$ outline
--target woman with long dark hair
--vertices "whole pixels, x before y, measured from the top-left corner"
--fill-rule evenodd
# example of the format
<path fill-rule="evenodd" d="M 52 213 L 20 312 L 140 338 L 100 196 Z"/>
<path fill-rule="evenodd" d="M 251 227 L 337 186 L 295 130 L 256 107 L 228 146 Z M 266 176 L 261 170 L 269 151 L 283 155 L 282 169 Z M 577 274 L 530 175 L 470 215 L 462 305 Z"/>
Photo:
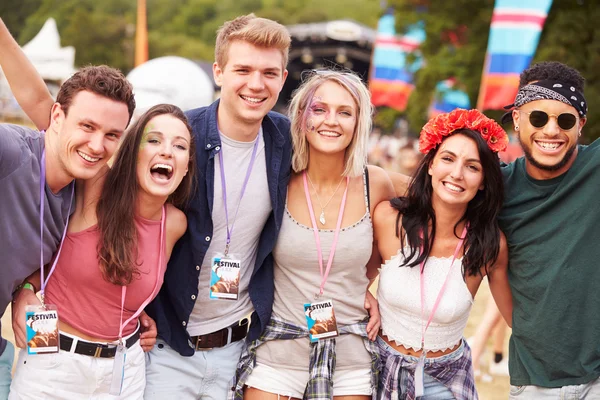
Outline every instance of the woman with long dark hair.
<path fill-rule="evenodd" d="M 42 298 L 46 305 L 54 305 L 58 311 L 60 335 L 57 354 L 32 354 L 26 350 L 21 351 L 10 393 L 10 399 L 73 398 L 115 398 L 142 399 L 145 387 L 145 361 L 140 340 L 140 329 L 137 319 L 144 307 L 158 294 L 173 246 L 186 230 L 187 220 L 180 208 L 184 208 L 194 183 L 195 151 L 190 127 L 182 111 L 176 106 L 163 104 L 152 107 L 131 127 L 123 140 L 112 169 L 107 167 L 94 179 L 84 182 L 77 191 L 75 210 L 71 217 L 66 234 L 47 274 L 41 276 Z M 18 342 L 24 345 L 18 321 L 13 321 Z M 27 342 L 28 348 L 43 346 L 48 343 L 35 343 L 35 337 Z"/>
<path fill-rule="evenodd" d="M 382 324 L 382 329 L 378 341 L 384 361 L 384 370 L 380 378 L 380 399 L 413 399 L 421 395 L 425 399 L 477 399 L 469 349 L 462 338 L 474 297 L 484 276 L 488 276 L 491 291 L 505 319 L 511 322 L 512 300 L 507 275 L 507 244 L 496 220 L 503 202 L 503 182 L 497 153 L 505 148 L 509 138 L 500 126 L 476 110 L 457 110 L 433 118 L 425 125 L 420 136 L 420 149 L 425 155 L 410 183 L 407 195 L 379 204 L 374 214 L 375 239 L 384 262 L 381 269 L 378 295 Z"/>

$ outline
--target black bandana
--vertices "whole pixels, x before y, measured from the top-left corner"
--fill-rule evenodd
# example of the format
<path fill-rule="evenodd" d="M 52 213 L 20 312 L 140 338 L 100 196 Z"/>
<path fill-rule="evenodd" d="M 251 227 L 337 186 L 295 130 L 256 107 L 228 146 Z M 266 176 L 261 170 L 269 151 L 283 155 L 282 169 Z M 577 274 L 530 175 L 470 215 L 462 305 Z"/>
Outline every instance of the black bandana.
<path fill-rule="evenodd" d="M 557 81 L 547 80 L 542 80 L 527 85 L 519 89 L 514 102 L 512 106 L 519 107 L 527 103 L 538 100 L 556 100 L 571 106 L 575 108 L 581 118 L 585 118 L 587 113 L 587 103 L 582 93 L 578 91 L 575 87 L 564 84 Z"/>

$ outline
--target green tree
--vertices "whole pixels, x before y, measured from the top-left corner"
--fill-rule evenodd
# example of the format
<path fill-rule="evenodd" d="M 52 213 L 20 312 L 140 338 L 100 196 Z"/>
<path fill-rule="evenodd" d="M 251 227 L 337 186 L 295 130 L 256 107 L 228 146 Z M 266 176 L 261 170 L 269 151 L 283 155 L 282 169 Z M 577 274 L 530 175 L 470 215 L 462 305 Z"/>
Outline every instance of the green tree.
<path fill-rule="evenodd" d="M 38 33 L 47 18 L 54 17 L 61 35 L 61 46 L 74 46 L 76 50 L 76 64 L 80 66 L 90 64 L 107 64 L 125 71 L 129 70 L 133 62 L 133 38 L 135 31 L 135 1 L 107 0 L 100 2 L 93 0 L 42 0 L 40 7 L 26 19 L 26 25 L 18 38 L 20 43 L 25 43 Z"/>
<path fill-rule="evenodd" d="M 436 82 L 454 76 L 465 88 L 474 106 L 476 103 L 479 90 L 494 3 L 490 0 L 457 0 L 450 2 L 436 2 L 424 12 L 417 11 L 416 0 L 391 0 L 389 4 L 395 7 L 397 18 L 397 32 L 403 32 L 408 25 L 419 20 L 424 20 L 427 38 L 420 48 L 426 63 L 415 75 L 416 88 L 410 98 L 406 113 L 413 131 L 418 132 L 426 120 L 426 112 L 433 96 Z M 577 68 L 587 80 L 586 95 L 589 106 L 588 122 L 584 130 L 585 140 L 592 140 L 600 135 L 600 94 L 598 84 L 600 80 L 600 70 L 596 67 L 600 61 L 600 27 L 597 22 L 600 17 L 600 11 L 592 0 L 554 0 L 543 30 L 534 61 L 556 60 Z M 459 43 L 454 43 L 448 39 L 450 33 L 459 33 Z M 503 111 L 485 111 L 490 116 L 498 119 Z"/>
<path fill-rule="evenodd" d="M 24 27 L 27 17 L 35 12 L 40 6 L 43 0 L 31 0 L 9 1 L 5 0 L 0 2 L 0 16 L 15 38 L 19 38 Z"/>

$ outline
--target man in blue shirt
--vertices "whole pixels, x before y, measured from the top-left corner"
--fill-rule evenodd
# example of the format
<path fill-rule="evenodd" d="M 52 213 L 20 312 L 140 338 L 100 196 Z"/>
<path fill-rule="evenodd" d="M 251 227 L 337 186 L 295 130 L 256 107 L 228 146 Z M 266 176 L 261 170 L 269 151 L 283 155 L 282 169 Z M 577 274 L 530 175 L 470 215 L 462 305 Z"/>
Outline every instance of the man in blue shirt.
<path fill-rule="evenodd" d="M 173 251 L 161 292 L 147 310 L 157 323 L 159 335 L 158 345 L 150 352 L 147 367 L 146 399 L 164 399 L 176 393 L 179 398 L 224 400 L 246 337 L 256 339 L 270 318 L 273 299 L 273 268 L 271 255 L 283 216 L 292 153 L 288 118 L 270 111 L 275 104 L 287 76 L 286 66 L 291 39 L 285 27 L 271 20 L 256 17 L 251 14 L 225 23 L 218 32 L 213 70 L 216 83 L 221 87 L 221 98 L 210 106 L 189 111 L 187 115 L 197 144 L 197 162 L 199 181 L 187 212 L 188 230 Z M 250 313 L 253 321 L 248 329 Z"/>
<path fill-rule="evenodd" d="M 20 103 L 39 129 L 47 129 L 46 133 L 20 126 L 5 124 L 0 125 L 0 235 L 0 255 L 0 317 L 4 312 L 15 291 L 22 288 L 20 297 L 39 303 L 34 294 L 35 289 L 39 289 L 39 282 L 17 285 L 40 267 L 40 245 L 43 250 L 43 262 L 48 263 L 58 247 L 73 198 L 73 179 L 90 179 L 100 171 L 116 150 L 119 140 L 131 118 L 135 105 L 132 88 L 120 72 L 106 66 L 85 68 L 63 83 L 54 103 L 44 83 L 0 19 L 0 65 L 11 84 Z M 10 384 L 13 349 L 11 344 L 0 338 L 0 399 L 7 398 Z M 43 235 L 40 235 L 40 194 L 44 201 Z M 24 326 L 25 317 L 24 312 L 18 314 Z M 40 189 L 40 180 L 46 181 L 42 192 Z M 45 175 L 41 173 L 44 158 Z"/>

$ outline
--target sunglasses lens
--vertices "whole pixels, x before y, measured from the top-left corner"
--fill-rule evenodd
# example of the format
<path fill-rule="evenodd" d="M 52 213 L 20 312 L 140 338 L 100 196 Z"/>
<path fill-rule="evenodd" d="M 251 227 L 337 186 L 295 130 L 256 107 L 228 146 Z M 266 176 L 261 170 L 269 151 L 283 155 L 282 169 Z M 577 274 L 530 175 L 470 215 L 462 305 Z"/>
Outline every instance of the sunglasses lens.
<path fill-rule="evenodd" d="M 539 128 L 544 127 L 547 123 L 549 118 L 548 114 L 542 111 L 535 110 L 537 111 L 531 111 L 529 118 L 531 125 L 537 128 Z"/>
<path fill-rule="evenodd" d="M 563 113 L 558 116 L 557 121 L 558 124 L 561 129 L 566 130 L 570 130 L 576 123 L 576 116 L 572 114 L 568 113 Z"/>

